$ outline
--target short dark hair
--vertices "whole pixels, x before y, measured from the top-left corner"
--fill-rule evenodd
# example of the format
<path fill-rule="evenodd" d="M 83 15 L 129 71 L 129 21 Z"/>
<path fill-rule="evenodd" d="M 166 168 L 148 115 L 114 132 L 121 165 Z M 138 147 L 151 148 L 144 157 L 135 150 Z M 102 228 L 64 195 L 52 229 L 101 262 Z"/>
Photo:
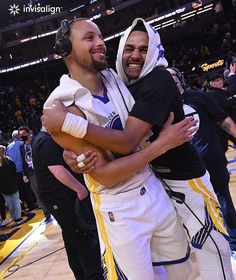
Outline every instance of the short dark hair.
<path fill-rule="evenodd" d="M 71 25 L 75 22 L 83 20 L 90 20 L 87 18 L 75 18 L 71 20 L 67 20 L 68 22 L 68 32 L 64 33 L 66 32 L 63 32 L 62 27 L 62 21 L 60 27 L 57 31 L 55 39 L 55 41 L 57 41 L 61 39 L 66 35 L 68 38 L 70 35 L 70 33 Z M 64 20 L 66 20 L 65 18 Z"/>
<path fill-rule="evenodd" d="M 29 127 L 25 126 L 20 126 L 18 129 L 18 131 L 24 130 L 29 133 L 30 131 Z"/>
<path fill-rule="evenodd" d="M 234 65 L 232 64 L 236 63 L 236 57 L 233 57 L 231 63 L 229 64 Z"/>

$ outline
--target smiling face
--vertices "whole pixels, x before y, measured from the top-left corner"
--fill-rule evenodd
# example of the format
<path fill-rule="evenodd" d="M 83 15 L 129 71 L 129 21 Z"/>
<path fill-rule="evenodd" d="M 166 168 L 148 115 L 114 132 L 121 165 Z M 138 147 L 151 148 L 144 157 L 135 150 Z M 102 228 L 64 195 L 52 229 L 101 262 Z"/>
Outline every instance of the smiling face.
<path fill-rule="evenodd" d="M 146 32 L 142 31 L 133 31 L 129 36 L 126 42 L 123 53 L 122 60 L 124 71 L 126 75 L 129 80 L 133 79 L 137 79 L 139 77 L 145 62 L 147 52 L 148 48 L 148 35 Z"/>
<path fill-rule="evenodd" d="M 94 72 L 98 72 L 104 69 L 108 66 L 106 58 L 106 49 L 103 38 L 99 29 L 97 25 L 92 22 L 88 20 L 82 20 L 75 22 L 71 25 L 70 34 L 70 38 L 72 45 L 72 50 L 71 54 L 68 58 L 72 61 L 77 64 L 77 66 Z"/>

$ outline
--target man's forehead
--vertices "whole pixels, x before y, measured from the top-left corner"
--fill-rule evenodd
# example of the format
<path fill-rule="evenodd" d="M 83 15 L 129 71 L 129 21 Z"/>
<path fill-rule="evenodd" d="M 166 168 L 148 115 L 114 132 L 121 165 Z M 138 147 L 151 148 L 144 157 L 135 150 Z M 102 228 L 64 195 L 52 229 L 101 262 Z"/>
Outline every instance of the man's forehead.
<path fill-rule="evenodd" d="M 74 22 L 71 27 L 71 29 L 72 33 L 74 30 L 77 34 L 77 32 L 82 33 L 93 32 L 100 33 L 100 31 L 97 25 L 96 24 L 89 20 L 80 20 L 75 22 Z"/>
<path fill-rule="evenodd" d="M 141 44 L 148 44 L 148 34 L 146 32 L 140 31 L 135 31 L 131 32 L 127 39 L 126 44 L 138 43 Z"/>

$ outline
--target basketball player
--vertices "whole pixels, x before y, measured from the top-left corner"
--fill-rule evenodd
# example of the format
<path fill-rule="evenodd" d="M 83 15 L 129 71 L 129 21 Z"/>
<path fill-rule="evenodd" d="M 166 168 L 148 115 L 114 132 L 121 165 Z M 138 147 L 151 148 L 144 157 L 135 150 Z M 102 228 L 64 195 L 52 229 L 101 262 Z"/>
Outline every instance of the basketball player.
<path fill-rule="evenodd" d="M 157 138 L 162 127 L 170 112 L 174 112 L 176 122 L 184 118 L 184 114 L 178 90 L 170 74 L 165 70 L 161 70 L 155 66 L 162 65 L 167 66 L 162 45 L 158 33 L 141 19 L 136 19 L 133 23 L 125 32 L 120 41 L 117 60 L 117 70 L 122 79 L 128 86 L 136 102 L 129 114 L 127 124 L 124 132 L 108 130 L 89 124 L 85 134 L 76 135 L 105 149 L 124 154 L 128 153 L 136 147 L 151 127 L 154 135 L 149 138 L 150 142 Z M 186 143 L 171 150 L 152 161 L 152 165 L 158 175 L 162 177 L 170 189 L 184 194 L 185 201 L 181 198 L 175 205 L 179 215 L 187 230 L 196 255 L 197 262 L 201 277 L 205 280 L 215 279 L 219 280 L 226 279 L 234 279 L 231 265 L 229 245 L 226 239 L 227 234 L 219 208 L 220 207 L 204 166 L 197 154 L 190 144 Z M 55 114 L 56 110 L 50 113 Z"/>
<path fill-rule="evenodd" d="M 146 278 L 151 280 L 158 279 L 154 274 L 153 265 L 166 265 L 168 279 L 188 279 L 189 274 L 188 251 L 188 244 L 182 226 L 179 222 L 174 208 L 160 182 L 146 164 L 150 160 L 181 143 L 185 140 L 191 138 L 191 131 L 187 130 L 193 125 L 185 120 L 178 124 L 169 127 L 169 120 L 166 128 L 161 134 L 159 139 L 151 144 L 147 148 L 123 158 L 111 161 L 111 154 L 96 148 L 67 134 L 58 132 L 53 134 L 55 140 L 65 148 L 70 149 L 77 153 L 83 153 L 85 148 L 91 147 L 97 151 L 98 158 L 94 172 L 85 176 L 86 185 L 90 191 L 98 228 L 100 243 L 104 261 L 106 279 L 117 279 L 142 280 Z M 64 20 L 57 34 L 55 50 L 57 54 L 62 55 L 71 75 L 63 75 L 60 82 L 60 86 L 55 89 L 45 103 L 45 107 L 51 106 L 56 99 L 61 99 L 67 107 L 74 104 L 82 110 L 76 114 L 85 115 L 88 121 L 95 124 L 122 130 L 128 116 L 128 110 L 132 109 L 133 101 L 127 89 L 112 71 L 104 70 L 107 66 L 105 55 L 105 46 L 99 29 L 93 22 L 83 19 L 70 22 Z M 78 123 L 73 121 L 76 115 L 69 113 L 62 131 L 67 132 L 86 130 L 87 121 L 81 118 L 82 122 Z M 43 124 L 47 128 L 48 115 L 58 106 L 54 105 L 51 109 L 44 109 Z M 122 87 L 122 94 L 118 91 Z"/>

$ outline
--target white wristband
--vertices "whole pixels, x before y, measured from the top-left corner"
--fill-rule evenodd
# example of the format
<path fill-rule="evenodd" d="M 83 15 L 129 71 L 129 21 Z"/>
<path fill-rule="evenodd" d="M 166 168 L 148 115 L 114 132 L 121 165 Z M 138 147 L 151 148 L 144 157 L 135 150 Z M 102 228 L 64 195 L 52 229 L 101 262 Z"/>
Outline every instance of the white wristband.
<path fill-rule="evenodd" d="M 78 138 L 83 138 L 86 134 L 87 133 L 88 121 L 81 117 L 68 112 L 69 113 L 67 113 L 62 126 L 62 131 L 71 135 Z"/>

